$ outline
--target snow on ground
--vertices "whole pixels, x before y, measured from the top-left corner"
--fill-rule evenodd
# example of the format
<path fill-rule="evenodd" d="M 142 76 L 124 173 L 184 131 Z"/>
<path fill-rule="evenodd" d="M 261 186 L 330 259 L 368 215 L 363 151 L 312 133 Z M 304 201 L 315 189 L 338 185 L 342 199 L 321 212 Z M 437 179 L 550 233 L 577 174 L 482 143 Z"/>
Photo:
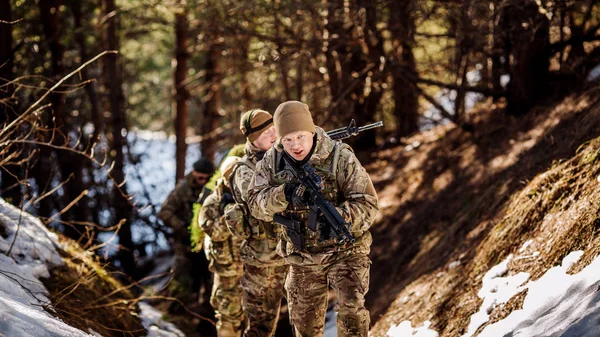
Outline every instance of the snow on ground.
<path fill-rule="evenodd" d="M 61 265 L 63 261 L 56 248 L 60 246 L 56 234 L 49 232 L 38 219 L 27 213 L 21 211 L 0 198 L 0 336 L 19 337 L 66 337 L 95 336 L 70 326 L 50 314 L 44 307 L 52 310 L 48 292 L 45 288 L 40 279 L 50 277 L 49 268 Z M 150 306 L 146 304 L 140 304 L 141 311 L 140 316 L 144 325 L 149 331 L 149 337 L 183 337 L 183 333 L 173 326 L 161 321 L 161 315 L 151 310 Z"/>
<path fill-rule="evenodd" d="M 478 297 L 483 300 L 480 310 L 472 316 L 467 332 L 463 337 L 469 337 L 473 335 L 479 327 L 489 321 L 489 313 L 496 307 L 506 303 L 515 295 L 526 288 L 522 286 L 529 278 L 529 273 L 519 273 L 515 275 L 503 277 L 507 272 L 508 263 L 513 259 L 512 253 L 501 263 L 491 268 L 484 276 L 482 280 L 482 287 L 478 293 Z"/>
<path fill-rule="evenodd" d="M 485 327 L 478 337 L 530 337 L 534 336 L 561 337 L 600 337 L 600 255 L 579 273 L 572 275 L 567 274 L 568 269 L 583 255 L 583 251 L 574 251 L 563 259 L 561 266 L 553 267 L 537 280 L 527 282 L 530 274 L 522 273 L 506 277 L 508 263 L 513 259 L 512 254 L 504 261 L 490 269 L 485 275 L 478 296 L 484 300 L 479 311 L 472 315 L 468 331 L 463 337 L 471 336 L 484 324 L 489 320 L 489 314 L 492 309 L 507 302 L 514 295 L 526 289 L 528 291 L 521 310 L 514 311 L 506 318 Z M 393 337 L 413 336 L 418 337 L 437 337 L 439 333 L 429 328 L 430 322 L 425 322 L 422 327 L 413 328 L 410 321 L 404 321 L 390 328 L 386 335 Z"/>
<path fill-rule="evenodd" d="M 529 282 L 526 286 L 528 293 L 524 301 L 522 309 L 513 312 L 503 320 L 487 326 L 479 336 L 483 337 L 506 336 L 551 336 L 574 337 L 600 337 L 600 294 L 599 290 L 600 282 L 600 257 L 596 257 L 594 261 L 579 273 L 572 275 L 567 274 L 567 270 L 583 255 L 583 251 L 574 251 L 562 260 L 562 265 L 551 268 L 538 280 Z"/>
<path fill-rule="evenodd" d="M 422 327 L 418 327 L 413 328 L 411 323 L 408 321 L 404 321 L 397 326 L 393 326 L 388 330 L 387 335 L 391 337 L 404 337 L 408 336 L 417 337 L 438 337 L 438 333 L 436 331 L 429 329 L 431 322 L 427 321 L 424 322 Z"/>
<path fill-rule="evenodd" d="M 91 335 L 70 326 L 49 314 L 42 306 L 49 306 L 48 292 L 40 281 L 40 277 L 49 277 L 48 267 L 59 266 L 63 262 L 55 248 L 58 244 L 56 235 L 48 231 L 39 220 L 28 214 L 21 212 L 0 198 L 0 227 L 3 231 L 0 241 L 0 335 L 4 336 L 37 337 L 64 337 L 91 336 Z"/>
<path fill-rule="evenodd" d="M 140 310 L 140 314 L 142 321 L 142 325 L 149 331 L 148 337 L 185 337 L 184 333 L 179 330 L 174 324 L 167 322 L 162 319 L 163 315 L 160 311 L 154 308 L 148 304 L 141 302 L 139 304 Z"/>

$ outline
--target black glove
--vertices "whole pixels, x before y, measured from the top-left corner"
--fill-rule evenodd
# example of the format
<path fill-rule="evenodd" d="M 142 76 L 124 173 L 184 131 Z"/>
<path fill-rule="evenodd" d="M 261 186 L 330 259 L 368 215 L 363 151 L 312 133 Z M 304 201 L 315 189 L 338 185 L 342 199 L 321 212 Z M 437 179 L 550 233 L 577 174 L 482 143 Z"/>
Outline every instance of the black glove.
<path fill-rule="evenodd" d="M 219 208 L 221 215 L 224 211 L 225 207 L 226 206 L 235 202 L 235 201 L 231 193 L 224 193 L 222 199 L 220 203 Z"/>
<path fill-rule="evenodd" d="M 290 206 L 295 207 L 300 207 L 309 205 L 310 196 L 309 192 L 305 188 L 305 187 L 299 184 L 295 183 L 286 183 L 284 187 L 284 192 L 286 200 Z"/>

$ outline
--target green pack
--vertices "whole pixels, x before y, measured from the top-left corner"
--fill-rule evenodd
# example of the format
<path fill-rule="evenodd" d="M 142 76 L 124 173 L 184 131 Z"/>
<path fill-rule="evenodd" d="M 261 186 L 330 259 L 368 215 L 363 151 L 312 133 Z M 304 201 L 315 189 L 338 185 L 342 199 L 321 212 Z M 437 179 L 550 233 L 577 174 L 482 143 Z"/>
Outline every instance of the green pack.
<path fill-rule="evenodd" d="M 202 206 L 202 204 L 215 187 L 218 179 L 222 176 L 221 172 L 217 169 L 208 182 L 207 182 L 197 200 L 193 205 L 192 210 L 193 214 L 191 222 L 188 227 L 190 234 L 190 239 L 192 251 L 199 252 L 203 249 L 203 245 L 205 233 L 199 225 L 199 217 Z M 238 144 L 233 146 L 223 159 L 232 156 L 242 157 L 244 154 L 244 148 L 245 144 Z"/>

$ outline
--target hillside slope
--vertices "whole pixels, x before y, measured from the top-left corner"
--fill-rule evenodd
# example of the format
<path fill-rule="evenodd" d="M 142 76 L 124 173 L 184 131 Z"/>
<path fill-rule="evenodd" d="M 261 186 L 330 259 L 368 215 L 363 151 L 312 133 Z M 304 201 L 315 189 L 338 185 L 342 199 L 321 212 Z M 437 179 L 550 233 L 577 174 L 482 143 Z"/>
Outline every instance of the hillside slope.
<path fill-rule="evenodd" d="M 390 327 L 408 319 L 416 327 L 429 320 L 440 336 L 460 336 L 466 333 L 471 315 L 478 311 L 482 301 L 477 295 L 485 273 L 512 253 L 522 257 L 508 263 L 507 271 L 510 276 L 522 271 L 530 273 L 532 281 L 538 278 L 573 250 L 584 250 L 583 257 L 569 271 L 578 272 L 600 253 L 600 176 L 600 103 L 597 90 L 579 96 L 569 97 L 549 108 L 540 108 L 518 121 L 508 118 L 501 112 L 483 108 L 476 115 L 475 132 L 470 134 L 452 126 L 441 127 L 409 139 L 407 148 L 398 147 L 380 152 L 375 162 L 368 167 L 380 196 L 381 214 L 373 228 L 374 240 L 371 257 L 373 261 L 371 285 L 367 300 L 373 323 L 371 336 L 385 336 Z M 522 305 L 525 294 L 521 293 L 490 313 L 490 322 L 497 321 Z"/>

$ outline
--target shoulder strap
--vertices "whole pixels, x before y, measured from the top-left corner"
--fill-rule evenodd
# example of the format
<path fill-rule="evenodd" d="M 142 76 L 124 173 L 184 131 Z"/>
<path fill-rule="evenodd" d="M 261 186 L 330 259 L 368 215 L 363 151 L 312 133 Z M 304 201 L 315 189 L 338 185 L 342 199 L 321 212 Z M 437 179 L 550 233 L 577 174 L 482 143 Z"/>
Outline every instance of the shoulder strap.
<path fill-rule="evenodd" d="M 235 163 L 230 176 L 229 179 L 229 186 L 231 186 L 232 195 L 236 203 L 243 203 L 243 201 L 236 195 L 235 191 L 234 184 L 233 185 L 235 175 L 238 168 L 242 165 L 243 165 L 249 168 L 253 171 L 255 171 L 256 167 L 255 163 L 254 163 L 246 156 L 243 157 L 243 158 L 239 160 Z"/>

